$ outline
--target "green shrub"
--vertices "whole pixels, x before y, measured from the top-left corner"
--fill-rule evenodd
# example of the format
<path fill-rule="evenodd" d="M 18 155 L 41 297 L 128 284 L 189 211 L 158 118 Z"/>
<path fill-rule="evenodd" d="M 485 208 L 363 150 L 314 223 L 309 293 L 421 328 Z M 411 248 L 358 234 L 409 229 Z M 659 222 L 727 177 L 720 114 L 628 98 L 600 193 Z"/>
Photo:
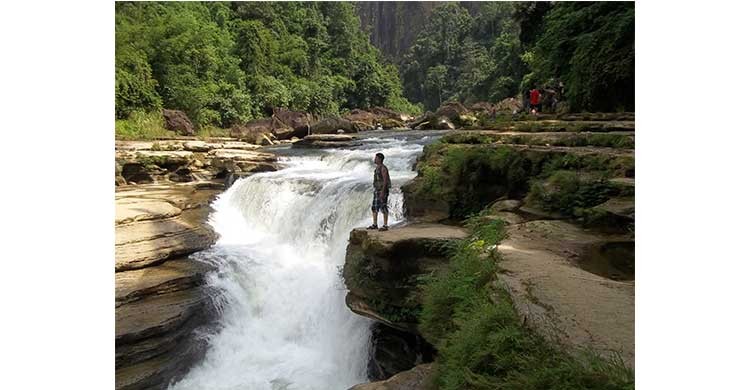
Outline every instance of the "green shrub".
<path fill-rule="evenodd" d="M 424 292 L 424 300 L 420 316 L 420 332 L 429 341 L 440 347 L 440 341 L 448 334 L 457 330 L 465 313 L 472 310 L 472 306 L 477 302 L 487 301 L 488 296 L 484 287 L 494 277 L 496 251 L 488 251 L 487 248 L 497 243 L 503 238 L 503 220 L 497 220 L 490 224 L 480 225 L 477 219 L 470 219 L 468 223 L 471 228 L 475 229 L 470 238 L 462 241 L 456 248 L 446 271 L 438 275 L 425 279 Z"/>
<path fill-rule="evenodd" d="M 607 180 L 599 176 L 568 171 L 558 171 L 551 175 L 548 179 L 535 181 L 526 199 L 528 203 L 536 205 L 546 211 L 558 213 L 567 216 L 575 216 L 578 210 L 595 206 L 607 200 L 617 192 L 614 186 Z"/>
<path fill-rule="evenodd" d="M 164 128 L 164 120 L 161 112 L 157 111 L 148 113 L 141 111 L 134 111 L 129 115 L 127 119 L 117 119 L 115 122 L 115 131 L 116 139 L 127 140 L 149 140 L 164 137 L 174 136 L 174 133 Z"/>

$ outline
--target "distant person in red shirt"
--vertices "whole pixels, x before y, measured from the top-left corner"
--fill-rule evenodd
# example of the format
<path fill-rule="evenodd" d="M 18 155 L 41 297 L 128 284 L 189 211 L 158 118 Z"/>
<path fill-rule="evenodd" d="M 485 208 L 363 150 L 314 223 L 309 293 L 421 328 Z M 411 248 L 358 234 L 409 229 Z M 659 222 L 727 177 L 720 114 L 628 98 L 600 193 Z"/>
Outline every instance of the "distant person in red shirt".
<path fill-rule="evenodd" d="M 535 88 L 530 91 L 529 95 L 530 99 L 530 105 L 531 111 L 533 114 L 537 114 L 540 110 L 540 91 L 536 88 Z"/>

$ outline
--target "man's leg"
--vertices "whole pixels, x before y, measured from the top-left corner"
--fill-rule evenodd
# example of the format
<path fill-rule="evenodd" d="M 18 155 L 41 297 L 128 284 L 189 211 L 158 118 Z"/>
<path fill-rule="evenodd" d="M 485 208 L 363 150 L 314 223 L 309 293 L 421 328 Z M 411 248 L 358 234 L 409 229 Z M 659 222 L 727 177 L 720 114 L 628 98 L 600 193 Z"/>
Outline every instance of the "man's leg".
<path fill-rule="evenodd" d="M 377 218 L 378 212 L 376 211 L 372 211 L 372 213 L 373 225 L 377 226 Z"/>
<path fill-rule="evenodd" d="M 383 226 L 388 226 L 388 212 L 387 208 L 386 208 L 382 210 L 384 223 Z"/>

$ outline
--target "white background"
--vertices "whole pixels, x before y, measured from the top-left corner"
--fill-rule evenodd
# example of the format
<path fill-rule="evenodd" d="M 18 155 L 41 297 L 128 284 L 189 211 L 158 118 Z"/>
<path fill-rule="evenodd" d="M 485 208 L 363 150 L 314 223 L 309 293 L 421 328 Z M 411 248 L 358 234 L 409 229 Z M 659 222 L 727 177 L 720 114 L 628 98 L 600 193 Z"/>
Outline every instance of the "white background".
<path fill-rule="evenodd" d="M 114 387 L 114 195 L 114 2 L 9 1 L 0 5 L 0 160 L 2 187 L 0 194 L 0 314 L 0 388 L 108 389 Z M 637 141 L 637 201 L 636 376 L 638 389 L 715 389 L 748 388 L 750 277 L 750 236 L 749 145 L 750 67 L 748 60 L 748 11 L 742 2 L 674 2 L 643 0 L 636 5 Z"/>

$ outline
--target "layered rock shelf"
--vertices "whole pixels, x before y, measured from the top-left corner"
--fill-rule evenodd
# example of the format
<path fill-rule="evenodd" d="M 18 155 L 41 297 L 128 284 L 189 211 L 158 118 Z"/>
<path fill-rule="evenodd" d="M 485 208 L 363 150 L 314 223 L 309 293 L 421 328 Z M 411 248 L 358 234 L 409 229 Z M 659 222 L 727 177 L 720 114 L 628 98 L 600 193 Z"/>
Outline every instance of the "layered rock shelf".
<path fill-rule="evenodd" d="M 115 193 L 116 216 L 115 271 L 115 305 L 116 389 L 159 389 L 186 372 L 202 355 L 206 346 L 195 334 L 196 330 L 209 325 L 216 314 L 203 279 L 212 268 L 205 263 L 192 259 L 189 254 L 208 248 L 218 237 L 206 223 L 212 199 L 224 187 L 219 183 L 198 182 L 125 186 Z"/>
<path fill-rule="evenodd" d="M 163 183 L 180 183 L 200 181 L 222 180 L 230 176 L 245 175 L 256 172 L 273 171 L 277 169 L 275 155 L 258 150 L 260 146 L 246 142 L 222 140 L 215 142 L 208 142 L 196 140 L 166 140 L 153 142 L 137 141 L 117 141 L 116 146 L 116 164 L 115 181 L 116 185 Z"/>
<path fill-rule="evenodd" d="M 427 275 L 437 275 L 449 262 L 451 243 L 467 237 L 468 233 L 462 226 L 470 215 L 475 226 L 503 220 L 503 240 L 493 249 L 499 256 L 491 291 L 508 295 L 522 323 L 547 340 L 571 352 L 589 350 L 604 358 L 620 358 L 626 367 L 634 367 L 635 211 L 634 119 L 632 113 L 613 114 L 575 114 L 507 123 L 494 129 L 450 132 L 435 144 L 427 145 L 417 164 L 418 176 L 402 188 L 407 222 L 384 233 L 355 228 L 351 233 L 343 274 L 349 291 L 346 301 L 352 311 L 379 322 L 373 332 L 373 360 L 380 371 L 371 375 L 372 383 L 357 385 L 351 389 L 411 389 L 428 388 L 427 374 L 435 369 L 429 356 L 409 365 L 390 355 L 377 340 L 384 327 L 418 336 L 422 295 L 421 280 Z M 458 106 L 415 119 L 410 126 L 434 126 L 439 121 L 472 123 L 471 113 Z M 389 375 L 382 368 L 402 367 L 402 372 Z M 411 356 L 416 347 L 403 348 L 402 356 Z"/>

